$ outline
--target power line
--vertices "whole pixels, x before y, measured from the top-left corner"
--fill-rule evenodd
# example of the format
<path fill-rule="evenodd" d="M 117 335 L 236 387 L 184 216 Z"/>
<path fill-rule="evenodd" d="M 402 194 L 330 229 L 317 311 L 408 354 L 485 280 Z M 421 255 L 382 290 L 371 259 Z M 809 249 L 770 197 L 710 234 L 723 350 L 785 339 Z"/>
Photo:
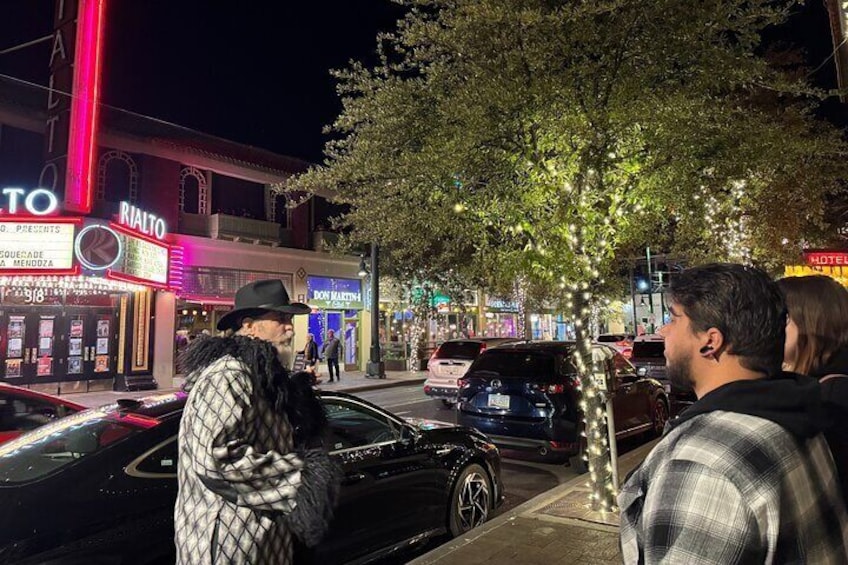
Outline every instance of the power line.
<path fill-rule="evenodd" d="M 54 36 L 51 34 L 40 38 L 15 46 L 0 51 L 0 55 L 4 55 L 27 47 L 50 40 Z"/>

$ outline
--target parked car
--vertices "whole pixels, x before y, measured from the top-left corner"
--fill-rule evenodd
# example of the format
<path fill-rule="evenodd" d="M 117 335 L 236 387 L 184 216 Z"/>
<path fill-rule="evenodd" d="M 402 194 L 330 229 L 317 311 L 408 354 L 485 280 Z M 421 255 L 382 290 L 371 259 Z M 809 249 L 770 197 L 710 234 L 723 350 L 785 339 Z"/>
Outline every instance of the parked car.
<path fill-rule="evenodd" d="M 54 420 L 85 409 L 86 407 L 63 398 L 0 382 L 0 444 L 15 438 L 23 433 L 46 424 Z"/>
<path fill-rule="evenodd" d="M 424 385 L 424 394 L 439 400 L 446 406 L 453 406 L 456 402 L 459 388 L 458 381 L 466 372 L 476 358 L 488 348 L 507 343 L 518 342 L 516 338 L 490 337 L 474 337 L 476 338 L 454 339 L 443 342 L 435 351 L 428 362 L 428 377 Z"/>
<path fill-rule="evenodd" d="M 674 417 L 687 407 L 694 403 L 697 399 L 693 391 L 689 390 L 684 390 L 672 385 L 667 376 L 666 361 L 664 353 L 664 338 L 657 334 L 648 334 L 638 337 L 634 343 L 630 361 L 636 368 L 639 375 L 655 379 L 662 383 L 670 401 L 670 416 Z"/>
<path fill-rule="evenodd" d="M 621 333 L 609 333 L 598 335 L 596 341 L 613 347 L 626 358 L 629 357 L 634 339 L 633 335 Z"/>
<path fill-rule="evenodd" d="M 148 564 L 174 563 L 173 512 L 177 489 L 177 431 L 187 395 L 174 393 L 87 410 L 54 422 L 0 446 L 0 563 L 119 563 Z M 321 393 L 329 422 L 328 447 L 343 469 L 341 499 L 328 533 L 315 551 L 298 553 L 297 563 L 366 563 L 443 533 L 459 535 L 485 522 L 503 499 L 499 451 L 482 433 L 450 424 L 418 420 L 404 420 L 359 398 L 341 393 Z"/>
<path fill-rule="evenodd" d="M 477 428 L 502 447 L 519 450 L 532 450 L 543 456 L 571 456 L 573 464 L 581 468 L 585 440 L 581 440 L 582 424 L 578 373 L 572 361 L 576 346 L 574 342 L 527 342 L 504 345 L 484 352 L 473 364 L 462 381 L 459 397 L 458 423 Z M 636 370 L 624 357 L 612 348 L 595 344 L 592 350 L 606 373 L 612 388 L 616 437 L 621 438 L 644 433 L 660 434 L 668 419 L 668 398 L 661 384 L 655 380 L 637 375 Z"/>

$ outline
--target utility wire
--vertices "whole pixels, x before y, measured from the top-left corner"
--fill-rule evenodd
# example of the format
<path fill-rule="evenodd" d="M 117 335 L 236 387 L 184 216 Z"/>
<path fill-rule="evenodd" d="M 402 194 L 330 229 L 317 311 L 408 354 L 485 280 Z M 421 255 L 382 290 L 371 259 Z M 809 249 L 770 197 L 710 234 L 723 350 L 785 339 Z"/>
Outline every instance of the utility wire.
<path fill-rule="evenodd" d="M 54 36 L 51 34 L 22 44 L 5 49 L 0 51 L 0 55 L 4 55 L 27 47 L 50 40 Z"/>

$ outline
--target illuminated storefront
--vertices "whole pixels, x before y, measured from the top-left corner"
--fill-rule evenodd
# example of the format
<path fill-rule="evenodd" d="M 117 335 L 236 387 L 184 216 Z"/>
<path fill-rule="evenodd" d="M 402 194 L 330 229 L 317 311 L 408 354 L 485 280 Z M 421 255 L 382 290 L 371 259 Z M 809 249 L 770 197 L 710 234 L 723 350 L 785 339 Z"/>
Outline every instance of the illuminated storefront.
<path fill-rule="evenodd" d="M 784 271 L 784 276 L 790 277 L 795 276 L 825 275 L 831 277 L 844 286 L 848 287 L 848 251 L 834 250 L 808 250 L 803 252 L 804 264 L 800 265 L 786 265 Z"/>
<path fill-rule="evenodd" d="M 512 300 L 507 300 L 491 296 L 487 296 L 483 315 L 485 323 L 484 328 L 484 335 L 490 337 L 518 337 L 521 333 L 519 326 L 519 308 L 518 303 Z"/>
<path fill-rule="evenodd" d="M 308 322 L 308 332 L 313 335 L 320 351 L 328 330 L 333 330 L 336 337 L 341 341 L 343 348 L 342 357 L 345 371 L 358 370 L 364 361 L 361 357 L 362 326 L 361 314 L 364 307 L 361 279 L 315 276 L 310 275 L 306 277 L 307 287 L 307 303 L 312 309 Z"/>
<path fill-rule="evenodd" d="M 24 385 L 43 385 L 49 389 L 66 392 L 94 387 L 123 389 L 133 380 L 150 381 L 153 296 L 156 289 L 168 289 L 172 247 L 166 242 L 166 226 L 159 219 L 127 203 L 121 203 L 121 213 L 112 221 L 88 217 L 61 216 L 57 198 L 50 190 L 9 188 L 0 191 L 5 200 L 0 212 L 0 377 L 7 382 Z"/>

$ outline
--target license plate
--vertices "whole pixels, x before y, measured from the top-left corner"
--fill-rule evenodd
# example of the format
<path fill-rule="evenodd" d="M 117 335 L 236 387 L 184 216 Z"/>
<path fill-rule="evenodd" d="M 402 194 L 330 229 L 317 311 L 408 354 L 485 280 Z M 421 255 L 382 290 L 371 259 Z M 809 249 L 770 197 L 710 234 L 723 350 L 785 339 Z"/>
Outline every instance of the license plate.
<path fill-rule="evenodd" d="M 494 394 L 489 394 L 488 401 L 488 407 L 495 407 L 503 409 L 508 409 L 510 405 L 510 396 L 496 393 Z"/>
<path fill-rule="evenodd" d="M 460 377 L 464 375 L 466 371 L 465 366 L 453 366 L 447 368 L 447 374 L 451 376 L 455 376 Z"/>

